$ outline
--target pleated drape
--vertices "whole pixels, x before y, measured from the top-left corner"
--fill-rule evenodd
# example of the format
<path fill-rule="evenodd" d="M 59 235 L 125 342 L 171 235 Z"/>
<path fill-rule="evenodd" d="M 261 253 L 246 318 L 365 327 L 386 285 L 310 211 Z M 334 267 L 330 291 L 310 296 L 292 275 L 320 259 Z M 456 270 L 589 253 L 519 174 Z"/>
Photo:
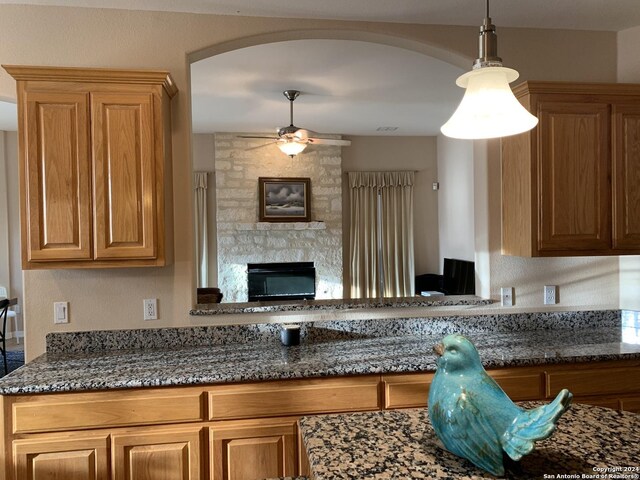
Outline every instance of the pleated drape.
<path fill-rule="evenodd" d="M 197 284 L 198 287 L 208 287 L 208 231 L 207 208 L 207 172 L 194 172 L 195 213 L 194 225 L 195 233 L 196 252 Z"/>
<path fill-rule="evenodd" d="M 413 193 L 414 172 L 349 172 L 351 216 L 350 234 L 351 298 L 400 297 L 414 295 Z"/>

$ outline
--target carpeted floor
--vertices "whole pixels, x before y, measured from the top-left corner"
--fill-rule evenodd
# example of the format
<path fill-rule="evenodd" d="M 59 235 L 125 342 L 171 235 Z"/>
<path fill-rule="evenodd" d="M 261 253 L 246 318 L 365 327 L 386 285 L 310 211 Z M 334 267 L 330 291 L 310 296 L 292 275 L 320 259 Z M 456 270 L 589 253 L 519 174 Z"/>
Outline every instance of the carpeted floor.
<path fill-rule="evenodd" d="M 24 350 L 18 350 L 16 351 L 12 351 L 6 352 L 7 356 L 7 363 L 9 372 L 14 370 L 21 366 L 25 364 L 24 357 Z M 0 377 L 4 376 L 4 368 L 2 363 L 3 359 L 0 355 Z"/>

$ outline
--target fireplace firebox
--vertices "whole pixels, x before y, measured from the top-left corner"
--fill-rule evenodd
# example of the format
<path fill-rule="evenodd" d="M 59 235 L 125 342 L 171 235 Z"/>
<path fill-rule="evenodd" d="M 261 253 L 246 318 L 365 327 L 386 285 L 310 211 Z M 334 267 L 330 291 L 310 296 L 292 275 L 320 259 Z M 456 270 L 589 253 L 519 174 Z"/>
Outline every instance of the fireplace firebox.
<path fill-rule="evenodd" d="M 287 262 L 283 263 L 253 263 L 247 264 L 248 282 L 248 301 L 284 300 L 315 299 L 315 268 L 313 262 Z"/>

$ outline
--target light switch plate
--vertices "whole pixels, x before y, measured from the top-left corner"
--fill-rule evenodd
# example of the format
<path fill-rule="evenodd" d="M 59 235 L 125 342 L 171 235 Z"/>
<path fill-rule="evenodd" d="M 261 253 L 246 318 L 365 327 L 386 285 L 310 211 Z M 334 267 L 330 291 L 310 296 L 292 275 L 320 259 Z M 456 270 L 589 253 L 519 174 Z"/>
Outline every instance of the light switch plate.
<path fill-rule="evenodd" d="M 54 302 L 54 324 L 62 324 L 69 323 L 69 302 Z"/>
<path fill-rule="evenodd" d="M 501 288 L 501 305 L 504 306 L 512 306 L 514 305 L 514 301 L 513 292 L 514 291 L 513 287 L 505 287 Z"/>

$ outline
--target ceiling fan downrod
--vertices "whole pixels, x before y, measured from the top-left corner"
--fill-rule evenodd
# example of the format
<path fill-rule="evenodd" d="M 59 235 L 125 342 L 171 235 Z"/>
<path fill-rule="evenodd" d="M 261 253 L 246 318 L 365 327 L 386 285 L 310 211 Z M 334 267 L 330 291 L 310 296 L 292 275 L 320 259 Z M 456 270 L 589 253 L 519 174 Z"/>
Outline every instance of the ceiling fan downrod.
<path fill-rule="evenodd" d="M 300 95 L 300 91 L 296 90 L 287 90 L 283 91 L 284 96 L 290 101 L 290 126 L 294 126 L 293 121 L 293 103 L 296 98 Z"/>

